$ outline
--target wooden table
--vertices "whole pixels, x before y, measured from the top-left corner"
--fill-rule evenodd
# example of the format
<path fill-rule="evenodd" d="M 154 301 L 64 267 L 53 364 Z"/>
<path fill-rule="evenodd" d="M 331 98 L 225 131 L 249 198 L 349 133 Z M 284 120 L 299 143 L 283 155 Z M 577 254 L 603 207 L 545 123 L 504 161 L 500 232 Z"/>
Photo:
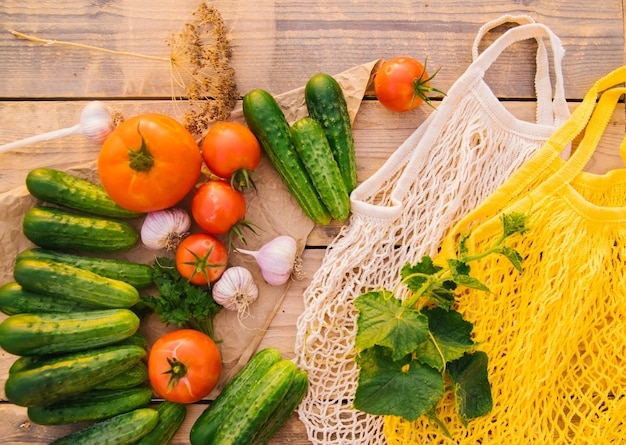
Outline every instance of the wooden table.
<path fill-rule="evenodd" d="M 302 86 L 311 75 L 321 71 L 334 74 L 375 59 L 406 55 L 428 60 L 430 67 L 442 67 L 434 84 L 446 91 L 471 62 L 471 45 L 480 25 L 503 14 L 527 14 L 550 27 L 561 39 L 566 51 L 564 66 L 566 95 L 572 109 L 596 79 L 624 64 L 624 0 L 607 0 L 589 5 L 589 0 L 565 0 L 558 2 L 503 0 L 468 1 L 440 0 L 364 2 L 323 0 L 315 2 L 257 0 L 253 2 L 218 0 L 212 3 L 219 9 L 229 29 L 238 90 L 241 94 L 258 87 L 277 94 Z M 98 99 L 122 110 L 128 116 L 153 109 L 179 118 L 179 111 L 172 105 L 169 69 L 160 62 L 26 42 L 10 35 L 9 28 L 43 37 L 163 57 L 169 56 L 168 37 L 179 30 L 199 4 L 197 0 L 162 0 L 147 2 L 140 0 L 65 0 L 30 2 L 3 0 L 0 5 L 0 144 L 50 130 L 73 125 L 86 101 Z M 426 105 L 405 115 L 386 111 L 369 91 L 354 123 L 359 181 L 364 180 L 377 170 L 400 143 L 432 112 Z M 534 62 L 529 47 L 521 44 L 505 54 L 487 75 L 487 81 L 510 110 L 531 121 L 534 113 Z M 58 163 L 70 157 L 78 163 L 94 160 L 99 148 L 79 136 L 75 136 L 0 155 L 0 194 L 20 185 L 27 174 L 20 161 L 38 151 L 58 151 Z M 0 442 L 7 444 L 42 444 L 71 431 L 73 427 L 42 427 L 29 422 L 24 408 L 9 404 L 0 388 Z M 293 356 L 296 319 L 303 308 L 301 295 L 309 280 L 294 282 L 260 347 L 278 347 L 288 359 Z M 623 164 L 616 149 L 624 133 L 624 107 L 614 117 L 610 132 L 588 169 L 599 173 Z M 337 224 L 313 229 L 303 256 L 305 273 L 311 278 L 322 261 L 325 247 L 340 228 Z M 305 429 L 295 415 L 271 443 L 308 444 Z M 194 405 L 173 443 L 187 444 L 189 428 L 206 405 Z M 8 369 L 15 357 L 0 350 L 0 384 L 3 388 Z M 0 259 L 7 265 L 12 258 Z M 7 242 L 1 232 L 0 241 Z"/>

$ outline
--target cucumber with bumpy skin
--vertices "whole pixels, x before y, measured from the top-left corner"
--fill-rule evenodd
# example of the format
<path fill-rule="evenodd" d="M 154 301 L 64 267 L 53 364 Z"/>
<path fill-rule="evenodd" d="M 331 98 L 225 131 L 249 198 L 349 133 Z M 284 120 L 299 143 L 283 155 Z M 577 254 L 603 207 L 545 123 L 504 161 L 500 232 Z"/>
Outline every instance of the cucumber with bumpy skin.
<path fill-rule="evenodd" d="M 184 421 L 187 412 L 185 404 L 177 403 L 166 400 L 157 406 L 157 410 L 159 414 L 159 419 L 157 424 L 154 429 L 134 445 L 168 445 L 173 437 Z"/>
<path fill-rule="evenodd" d="M 137 361 L 133 367 L 128 370 L 114 376 L 102 383 L 94 387 L 93 389 L 125 389 L 139 386 L 149 381 L 147 365 L 142 361 Z"/>
<path fill-rule="evenodd" d="M 32 242 L 40 247 L 52 249 L 94 252 L 118 252 L 128 250 L 136 244 L 139 238 L 139 234 L 135 228 L 125 221 L 119 221 L 101 217 L 81 215 L 49 206 L 37 206 L 27 211 L 24 217 L 22 227 L 24 235 Z"/>
<path fill-rule="evenodd" d="M 146 406 L 150 403 L 152 395 L 151 389 L 147 387 L 136 387 L 127 389 L 111 390 L 90 390 L 55 404 L 43 406 L 32 406 L 27 409 L 27 414 L 30 420 L 41 425 L 61 425 L 89 421 L 96 421 L 105 419 Z"/>
<path fill-rule="evenodd" d="M 130 412 L 118 415 L 96 423 L 90 426 L 53 441 L 49 445 L 128 445 L 133 444 L 149 433 L 156 425 L 158 421 L 158 413 L 155 409 L 149 408 L 140 408 Z"/>
<path fill-rule="evenodd" d="M 16 282 L 10 282 L 0 287 L 0 311 L 9 316 L 22 313 L 66 313 L 77 312 L 96 309 L 96 306 L 85 304 L 62 297 L 28 291 Z"/>
<path fill-rule="evenodd" d="M 133 335 L 138 329 L 140 320 L 133 312 L 127 309 L 108 309 L 69 313 L 42 313 L 38 314 L 28 313 L 18 314 L 10 316 L 0 323 L 0 347 L 11 354 L 23 356 L 60 354 L 96 348 L 116 343 Z"/>
<path fill-rule="evenodd" d="M 296 152 L 291 139 L 289 125 L 282 111 L 276 101 L 268 92 L 261 89 L 256 89 L 247 93 L 243 99 L 243 112 L 248 126 L 258 139 L 265 152 L 287 188 L 307 216 L 316 223 L 323 225 L 330 224 L 331 216 L 323 204 L 300 158 Z"/>
<path fill-rule="evenodd" d="M 305 99 L 310 116 L 320 123 L 323 128 L 332 151 L 335 158 L 348 193 L 349 195 L 357 184 L 356 158 L 350 118 L 343 90 L 337 81 L 330 75 L 323 73 L 319 73 L 310 78 L 305 87 Z"/>
<path fill-rule="evenodd" d="M 304 117 L 295 122 L 291 128 L 291 134 L 295 149 L 303 163 L 322 201 L 333 218 L 341 223 L 348 217 L 350 210 L 350 202 L 348 193 L 322 127 L 317 121 L 309 117 Z"/>
<path fill-rule="evenodd" d="M 105 188 L 62 171 L 49 168 L 37 168 L 30 171 L 26 178 L 26 187 L 32 195 L 40 200 L 88 213 L 101 216 L 116 218 L 136 218 L 143 214 L 124 209 L 113 201 L 106 192 Z"/>

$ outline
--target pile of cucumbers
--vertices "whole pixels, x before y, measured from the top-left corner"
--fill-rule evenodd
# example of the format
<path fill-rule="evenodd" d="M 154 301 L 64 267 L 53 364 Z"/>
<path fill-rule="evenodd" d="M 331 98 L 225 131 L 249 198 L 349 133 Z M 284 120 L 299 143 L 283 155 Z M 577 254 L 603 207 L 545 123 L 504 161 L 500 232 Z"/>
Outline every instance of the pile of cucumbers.
<path fill-rule="evenodd" d="M 118 207 L 98 186 L 63 172 L 50 169 L 35 169 L 27 176 L 27 188 L 33 196 L 47 203 L 28 210 L 23 223 L 24 235 L 38 247 L 23 251 L 17 257 L 14 269 L 14 281 L 0 287 L 0 310 L 9 316 L 0 325 L 0 347 L 18 357 L 11 366 L 5 386 L 6 397 L 14 404 L 26 407 L 30 420 L 40 425 L 57 425 L 90 422 L 89 426 L 57 440 L 55 444 L 104 443 L 108 440 L 118 443 L 167 444 L 186 416 L 185 405 L 164 402 L 155 409 L 149 407 L 152 397 L 145 360 L 147 353 L 147 341 L 138 331 L 140 320 L 132 309 L 139 300 L 139 290 L 152 285 L 152 271 L 149 266 L 125 261 L 92 257 L 89 253 L 126 251 L 138 241 L 138 233 L 128 222 L 119 219 L 140 216 Z M 88 254 L 67 253 L 67 251 L 80 251 Z"/>
<path fill-rule="evenodd" d="M 334 219 L 341 222 L 348 218 L 350 210 L 349 196 L 357 183 L 357 175 L 354 142 L 346 100 L 340 85 L 331 75 L 320 73 L 310 78 L 305 87 L 305 100 L 309 115 L 298 120 L 290 126 L 278 104 L 271 94 L 261 89 L 254 89 L 243 97 L 243 112 L 248 126 L 255 135 L 289 191 L 307 216 L 317 224 L 327 225 Z"/>

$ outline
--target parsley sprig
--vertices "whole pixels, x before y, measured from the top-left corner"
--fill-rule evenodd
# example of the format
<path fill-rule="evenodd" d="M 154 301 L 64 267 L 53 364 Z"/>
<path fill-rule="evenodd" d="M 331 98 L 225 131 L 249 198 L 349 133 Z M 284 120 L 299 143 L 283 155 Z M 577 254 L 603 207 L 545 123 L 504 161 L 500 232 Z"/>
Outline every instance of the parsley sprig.
<path fill-rule="evenodd" d="M 153 267 L 153 279 L 158 291 L 158 297 L 142 296 L 142 301 L 159 316 L 160 320 L 164 323 L 198 330 L 214 338 L 214 318 L 223 307 L 214 301 L 210 289 L 194 285 L 180 275 L 177 270 L 173 259 L 160 257 L 155 260 Z"/>
<path fill-rule="evenodd" d="M 487 368 L 488 358 L 484 352 L 475 350 L 477 345 L 472 338 L 473 324 L 463 318 L 462 314 L 454 310 L 455 290 L 460 286 L 489 292 L 489 287 L 470 275 L 470 263 L 492 254 L 500 254 L 507 258 L 518 272 L 522 273 L 522 258 L 516 250 L 503 244 L 510 236 L 527 232 L 526 215 L 513 213 L 501 216 L 502 234 L 491 247 L 482 252 L 470 256 L 467 244 L 469 234 L 460 237 L 457 248 L 457 258 L 447 260 L 443 266 L 435 264 L 430 256 L 423 256 L 419 262 L 412 265 L 408 263 L 401 268 L 401 285 L 408 287 L 409 295 L 403 299 L 396 297 L 396 292 L 384 289 L 367 292 L 356 298 L 355 305 L 359 312 L 355 342 L 359 377 L 354 402 L 354 408 L 375 415 L 395 415 L 412 422 L 424 414 L 450 435 L 447 427 L 435 416 L 435 408 L 447 391 L 454 390 L 458 416 L 465 426 L 470 420 L 491 412 L 493 404 Z"/>

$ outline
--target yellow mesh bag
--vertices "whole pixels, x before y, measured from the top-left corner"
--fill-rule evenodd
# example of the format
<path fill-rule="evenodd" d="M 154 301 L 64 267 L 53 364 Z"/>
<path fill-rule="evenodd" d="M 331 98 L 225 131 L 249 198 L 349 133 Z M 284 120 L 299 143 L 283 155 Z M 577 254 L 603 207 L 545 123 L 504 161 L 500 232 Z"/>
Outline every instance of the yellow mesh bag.
<path fill-rule="evenodd" d="M 605 445 L 626 443 L 626 267 L 626 196 L 624 189 L 626 170 L 616 170 L 602 176 L 581 172 L 598 143 L 620 97 L 626 89 L 616 88 L 605 91 L 589 119 L 598 91 L 623 81 L 626 70 L 621 68 L 597 83 L 566 124 L 554 134 L 539 154 L 545 158 L 540 170 L 529 169 L 526 165 L 481 205 L 460 221 L 446 237 L 439 259 L 455 256 L 454 247 L 459 234 L 474 224 L 468 245 L 470 252 L 481 252 L 501 235 L 500 213 L 522 212 L 528 215 L 529 233 L 507 241 L 524 257 L 524 272 L 519 276 L 504 257 L 491 256 L 472 264 L 472 275 L 489 285 L 492 293 L 465 289 L 458 298 L 458 310 L 475 325 L 475 338 L 489 357 L 489 371 L 494 407 L 488 415 L 472 420 L 466 428 L 459 422 L 452 394 L 440 403 L 435 414 L 448 428 L 454 440 L 450 440 L 441 429 L 423 417 L 412 423 L 391 415 L 385 417 L 383 430 L 387 444 L 584 444 Z M 586 126 L 584 138 L 568 161 L 564 162 L 554 157 Z M 626 140 L 619 149 L 624 157 Z"/>

